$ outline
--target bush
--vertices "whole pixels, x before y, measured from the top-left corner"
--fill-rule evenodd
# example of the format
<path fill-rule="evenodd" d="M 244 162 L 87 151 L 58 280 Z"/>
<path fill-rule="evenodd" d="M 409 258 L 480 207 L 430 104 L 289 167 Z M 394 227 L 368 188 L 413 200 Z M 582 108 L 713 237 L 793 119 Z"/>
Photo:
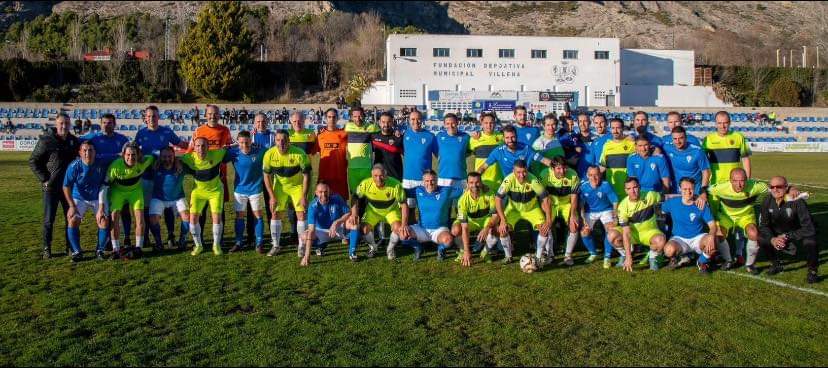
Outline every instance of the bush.
<path fill-rule="evenodd" d="M 800 96 L 801 92 L 800 88 L 797 84 L 786 77 L 779 77 L 771 85 L 769 89 L 768 96 L 769 102 L 775 106 L 790 107 L 797 107 L 801 106 Z"/>

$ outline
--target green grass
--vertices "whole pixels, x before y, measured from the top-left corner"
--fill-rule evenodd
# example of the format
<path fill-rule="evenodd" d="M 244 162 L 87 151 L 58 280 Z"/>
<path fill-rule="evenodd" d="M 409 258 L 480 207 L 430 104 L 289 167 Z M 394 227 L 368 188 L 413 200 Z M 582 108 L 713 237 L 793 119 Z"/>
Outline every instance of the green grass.
<path fill-rule="evenodd" d="M 134 261 L 86 261 L 73 266 L 65 256 L 46 261 L 39 260 L 41 208 L 39 189 L 25 162 L 26 154 L 1 154 L 0 159 L 0 235 L 0 365 L 552 365 L 828 365 L 828 298 L 720 272 L 701 278 L 693 268 L 654 273 L 638 268 L 633 274 L 581 265 L 568 269 L 555 267 L 530 275 L 521 273 L 516 265 L 478 264 L 467 270 L 452 262 L 436 263 L 432 248 L 423 262 L 414 263 L 406 252 L 395 265 L 382 258 L 351 264 L 342 245 L 336 244 L 325 258 L 313 257 L 311 267 L 301 268 L 292 249 L 272 259 L 251 252 L 215 257 L 210 254 L 194 257 L 172 251 Z M 766 178 L 776 172 L 788 175 L 791 181 L 828 187 L 822 168 L 828 163 L 828 155 L 755 155 L 755 176 Z M 773 279 L 804 287 L 805 269 L 801 254 Z M 814 213 L 828 209 L 828 190 L 804 188 L 813 192 L 810 203 Z M 94 242 L 91 220 L 86 219 L 82 231 L 85 249 L 91 250 Z M 810 287 L 828 293 L 828 281 Z M 828 223 L 826 214 L 815 216 L 821 227 Z M 56 233 L 56 250 L 62 249 L 62 236 Z M 529 251 L 526 244 L 518 244 L 518 255 Z M 227 226 L 226 238 L 233 236 L 231 226 Z"/>

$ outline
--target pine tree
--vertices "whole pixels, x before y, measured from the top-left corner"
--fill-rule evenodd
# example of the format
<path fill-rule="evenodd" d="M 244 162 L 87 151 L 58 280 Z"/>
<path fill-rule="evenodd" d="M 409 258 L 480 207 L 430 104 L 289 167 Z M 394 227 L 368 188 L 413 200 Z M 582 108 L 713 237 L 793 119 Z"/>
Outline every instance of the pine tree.
<path fill-rule="evenodd" d="M 195 95 L 213 99 L 238 97 L 246 72 L 248 73 L 251 60 L 252 35 L 245 25 L 246 8 L 238 1 L 209 2 L 198 14 L 196 22 L 188 31 L 177 55 L 180 62 L 180 72 Z"/>

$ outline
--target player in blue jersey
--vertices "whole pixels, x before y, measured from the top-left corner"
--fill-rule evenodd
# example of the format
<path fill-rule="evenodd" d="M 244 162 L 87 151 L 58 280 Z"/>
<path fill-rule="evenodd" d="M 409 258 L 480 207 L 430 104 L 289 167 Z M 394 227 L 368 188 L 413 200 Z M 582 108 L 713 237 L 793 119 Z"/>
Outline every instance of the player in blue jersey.
<path fill-rule="evenodd" d="M 665 149 L 669 146 L 674 144 L 672 133 L 676 127 L 683 127 L 683 123 L 681 117 L 679 113 L 675 111 L 670 111 L 667 116 L 667 122 L 668 126 L 667 131 L 668 133 L 662 137 Z M 686 138 L 688 145 L 693 145 L 701 147 L 702 143 L 696 136 L 690 134 L 686 134 Z M 696 181 L 697 185 L 699 184 L 699 181 Z"/>
<path fill-rule="evenodd" d="M 316 256 L 323 256 L 326 244 L 333 240 L 343 240 L 348 239 L 349 231 L 358 228 L 358 223 L 349 221 L 351 213 L 348 205 L 342 197 L 332 192 L 328 184 L 320 181 L 315 187 L 315 197 L 308 206 L 308 228 L 302 237 L 303 245 L 303 255 L 299 265 L 304 266 L 309 265 L 310 249 L 315 248 Z"/>
<path fill-rule="evenodd" d="M 663 155 L 652 155 L 650 142 L 645 136 L 639 135 L 635 140 L 635 145 L 636 153 L 630 156 L 627 161 L 627 176 L 638 178 L 642 191 L 654 191 L 662 193 L 670 193 L 671 187 L 670 175 L 666 159 Z"/>
<path fill-rule="evenodd" d="M 527 118 L 527 109 L 523 106 L 516 106 L 513 111 L 514 121 L 517 137 L 517 141 L 527 146 L 531 146 L 535 141 L 536 139 L 540 137 L 541 133 L 540 129 L 532 124 Z"/>
<path fill-rule="evenodd" d="M 164 213 L 168 234 L 168 244 L 170 248 L 176 247 L 181 251 L 186 249 L 187 234 L 190 232 L 189 211 L 183 188 L 184 174 L 176 158 L 172 147 L 168 146 L 160 149 L 159 154 L 159 160 L 154 169 L 153 184 L 151 191 L 151 199 L 149 203 L 149 228 L 157 244 L 161 244 L 160 216 Z M 171 213 L 174 209 L 177 213 L 181 220 L 180 236 L 176 242 L 174 238 L 174 219 L 166 216 L 167 211 Z"/>
<path fill-rule="evenodd" d="M 269 129 L 268 118 L 264 113 L 259 112 L 254 117 L 254 128 L 250 135 L 254 146 L 256 146 L 266 151 L 268 149 L 272 147 L 275 143 L 275 133 Z"/>
<path fill-rule="evenodd" d="M 695 193 L 701 198 L 706 200 L 707 196 L 706 189 L 710 183 L 711 174 L 710 165 L 706 154 L 700 146 L 691 144 L 685 128 L 678 126 L 672 130 L 672 144 L 665 144 L 665 154 L 672 171 L 672 182 L 676 192 L 678 192 L 678 183 L 680 179 L 685 177 L 692 178 L 695 183 Z"/>
<path fill-rule="evenodd" d="M 663 147 L 664 143 L 662 139 L 649 131 L 649 118 L 647 113 L 643 111 L 637 111 L 634 115 L 633 126 L 634 131 L 632 135 L 634 137 L 643 136 L 647 138 L 652 146 L 654 147 L 653 152 L 654 155 L 661 155 L 663 152 Z"/>
<path fill-rule="evenodd" d="M 537 153 L 528 145 L 519 142 L 517 138 L 517 129 L 513 126 L 507 126 L 503 128 L 504 141 L 504 145 L 498 147 L 491 152 L 485 163 L 476 170 L 479 173 L 484 173 L 488 167 L 497 163 L 504 178 L 512 173 L 515 161 L 522 160 L 529 164 L 535 161 L 541 161 L 544 165 L 548 166 L 551 161 Z"/>
<path fill-rule="evenodd" d="M 576 161 L 574 165 L 580 179 L 586 179 L 586 172 L 589 166 L 596 165 L 602 149 L 606 134 L 606 118 L 602 115 L 597 115 L 593 118 L 596 122 L 601 120 L 601 132 L 592 132 L 591 122 L 589 118 L 586 114 L 580 114 L 578 117 L 579 130 L 577 134 L 580 152 L 577 152 Z"/>
<path fill-rule="evenodd" d="M 431 242 L 437 244 L 437 260 L 442 262 L 446 257 L 446 251 L 452 243 L 453 239 L 450 230 L 449 213 L 451 209 L 453 188 L 444 186 L 438 186 L 438 175 L 432 170 L 426 170 L 422 176 L 423 186 L 416 188 L 416 201 L 420 219 L 418 223 L 409 227 L 409 239 L 417 242 L 415 249 L 415 260 L 419 259 L 421 252 L 420 243 Z M 402 227 L 408 226 L 404 218 Z M 389 242 L 389 249 L 393 250 L 392 242 Z"/>
<path fill-rule="evenodd" d="M 458 198 L 465 189 L 467 170 L 466 158 L 471 152 L 469 135 L 458 131 L 459 118 L 454 114 L 450 113 L 445 115 L 444 122 L 445 131 L 438 132 L 435 138 L 436 146 L 436 153 L 438 157 L 438 185 L 444 187 L 448 187 L 452 189 L 452 197 Z"/>
<path fill-rule="evenodd" d="M 234 208 L 236 213 L 235 226 L 235 243 L 229 253 L 234 253 L 245 249 L 244 236 L 246 211 L 249 203 L 255 219 L 255 247 L 258 253 L 263 254 L 264 232 L 263 207 L 265 203 L 263 193 L 263 156 L 267 150 L 253 145 L 251 133 L 247 131 L 240 131 L 237 136 L 238 147 L 231 148 L 228 152 L 234 167 L 235 176 L 234 181 Z"/>
<path fill-rule="evenodd" d="M 700 255 L 697 263 L 700 273 L 709 273 L 709 262 L 716 253 L 716 237 L 717 227 L 709 205 L 705 204 L 700 210 L 696 203 L 695 180 L 691 178 L 685 177 L 680 180 L 680 188 L 681 196 L 668 199 L 662 205 L 661 210 L 672 218 L 672 236 L 665 246 L 664 255 L 670 259 L 670 263 L 666 268 L 674 269 L 690 262 L 689 254 L 695 254 Z M 706 223 L 709 229 L 706 234 L 703 227 Z"/>
<path fill-rule="evenodd" d="M 591 162 L 592 165 L 600 165 L 600 155 L 603 150 L 603 146 L 608 140 L 612 139 L 612 135 L 608 128 L 609 126 L 606 116 L 602 114 L 596 114 L 593 118 L 593 125 L 595 128 L 595 134 L 598 138 L 592 142 L 592 151 Z"/>
<path fill-rule="evenodd" d="M 609 268 L 612 252 L 618 239 L 610 239 L 609 235 L 613 233 L 617 217 L 617 208 L 619 201 L 617 195 L 610 184 L 604 180 L 598 166 L 592 165 L 587 170 L 587 180 L 583 181 L 580 186 L 579 201 L 581 205 L 580 213 L 582 222 L 581 233 L 581 238 L 590 255 L 586 263 L 595 261 L 597 254 L 593 238 L 594 231 L 598 222 L 602 224 L 604 232 L 604 268 Z"/>
<path fill-rule="evenodd" d="M 95 161 L 95 150 L 93 145 L 87 141 L 82 143 L 79 151 L 80 157 L 74 161 L 68 166 L 63 182 L 63 192 L 69 205 L 67 216 L 68 229 L 67 235 L 72 251 L 71 260 L 76 263 L 82 259 L 82 252 L 80 244 L 80 235 L 79 226 L 87 210 L 91 210 L 95 216 L 98 227 L 98 239 L 96 249 L 96 255 L 97 259 L 103 259 L 104 249 L 108 234 L 107 230 L 108 222 L 107 218 L 106 199 L 101 196 L 101 187 L 105 180 L 107 167 Z"/>
<path fill-rule="evenodd" d="M 415 187 L 416 188 L 422 185 L 422 176 L 423 172 L 432 168 L 432 160 L 437 151 L 435 137 L 433 134 L 423 128 L 422 121 L 422 114 L 417 110 L 410 112 L 409 119 L 409 127 L 405 132 L 403 136 L 403 149 L 405 153 L 403 157 L 403 176 L 402 185 L 406 193 L 406 197 L 409 204 L 410 211 L 414 210 Z M 410 214 L 409 219 L 413 222 L 414 216 Z"/>

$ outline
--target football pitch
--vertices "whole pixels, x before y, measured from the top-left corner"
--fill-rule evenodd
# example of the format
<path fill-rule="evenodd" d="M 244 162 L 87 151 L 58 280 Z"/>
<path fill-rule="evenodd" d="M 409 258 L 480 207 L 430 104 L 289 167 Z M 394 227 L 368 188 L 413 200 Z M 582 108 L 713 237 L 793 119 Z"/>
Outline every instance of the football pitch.
<path fill-rule="evenodd" d="M 332 244 L 324 258 L 312 256 L 309 268 L 300 267 L 293 247 L 270 259 L 249 251 L 217 257 L 208 252 L 196 257 L 170 250 L 158 255 L 147 249 L 143 259 L 128 261 L 97 261 L 89 259 L 95 243 L 94 223 L 87 216 L 82 226 L 82 244 L 88 260 L 74 265 L 63 255 L 62 219 L 56 224 L 54 251 L 58 256 L 50 260 L 40 260 L 42 208 L 39 186 L 27 165 L 28 153 L 4 153 L 0 155 L 0 351 L 0 365 L 379 365 L 480 366 L 503 365 L 776 365 L 828 366 L 828 280 L 812 285 L 805 284 L 804 250 L 784 261 L 785 272 L 774 276 L 747 277 L 743 270 L 700 276 L 695 267 L 653 272 L 639 265 L 631 275 L 617 268 L 603 270 L 600 263 L 584 265 L 585 252 L 579 244 L 575 267 L 554 266 L 532 274 L 523 274 L 516 264 L 478 263 L 467 269 L 452 261 L 436 262 L 434 248 L 427 248 L 424 261 L 412 262 L 410 250 L 400 249 L 398 262 L 389 263 L 382 252 L 377 258 L 350 263 L 344 244 Z M 822 274 L 826 274 L 828 209 L 828 154 L 756 154 L 753 159 L 754 177 L 765 179 L 780 173 L 812 194 L 808 203 L 818 225 Z M 228 207 L 225 246 L 232 237 L 232 217 Z M 517 256 L 530 252 L 526 240 L 516 242 Z M 762 256 L 758 265 L 763 271 L 768 265 Z"/>

